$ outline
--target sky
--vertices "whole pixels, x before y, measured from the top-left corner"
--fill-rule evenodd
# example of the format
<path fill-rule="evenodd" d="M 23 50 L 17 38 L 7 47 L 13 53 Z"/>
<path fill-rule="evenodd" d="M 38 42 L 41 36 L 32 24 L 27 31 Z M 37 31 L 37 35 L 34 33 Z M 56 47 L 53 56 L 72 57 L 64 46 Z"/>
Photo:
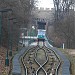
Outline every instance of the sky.
<path fill-rule="evenodd" d="M 50 9 L 54 7 L 53 2 L 53 0 L 38 0 L 38 7 L 50 8 Z"/>

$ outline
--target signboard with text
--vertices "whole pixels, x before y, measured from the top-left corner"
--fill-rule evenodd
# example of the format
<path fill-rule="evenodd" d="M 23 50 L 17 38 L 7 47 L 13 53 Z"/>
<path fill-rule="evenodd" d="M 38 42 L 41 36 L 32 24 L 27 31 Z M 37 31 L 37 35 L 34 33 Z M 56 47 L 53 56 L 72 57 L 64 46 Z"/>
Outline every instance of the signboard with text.
<path fill-rule="evenodd" d="M 38 36 L 37 34 L 38 38 L 43 39 L 44 39 L 46 31 L 47 30 L 43 30 L 39 29 L 38 32 Z"/>

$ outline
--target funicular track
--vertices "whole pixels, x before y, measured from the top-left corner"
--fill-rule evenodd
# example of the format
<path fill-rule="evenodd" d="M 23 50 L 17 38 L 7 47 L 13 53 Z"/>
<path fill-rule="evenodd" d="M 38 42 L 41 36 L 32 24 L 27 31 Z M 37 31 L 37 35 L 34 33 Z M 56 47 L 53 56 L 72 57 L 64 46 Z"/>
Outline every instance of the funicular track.
<path fill-rule="evenodd" d="M 59 57 L 54 53 L 56 52 L 54 52 L 50 49 L 44 46 L 42 47 L 36 46 L 26 51 L 23 55 L 22 57 L 21 55 L 21 62 L 22 62 L 25 73 L 26 74 L 21 74 L 24 75 L 50 75 L 50 74 L 54 75 L 58 75 L 57 72 L 59 65 L 60 65 L 60 61 Z"/>

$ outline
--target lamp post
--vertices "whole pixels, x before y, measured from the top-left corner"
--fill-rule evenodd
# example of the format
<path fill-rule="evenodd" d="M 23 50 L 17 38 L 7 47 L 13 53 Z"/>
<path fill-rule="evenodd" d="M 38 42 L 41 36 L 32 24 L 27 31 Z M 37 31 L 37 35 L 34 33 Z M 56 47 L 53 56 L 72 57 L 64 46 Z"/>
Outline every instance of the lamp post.
<path fill-rule="evenodd" d="M 36 27 L 32 26 L 32 36 L 36 35 L 35 34 L 34 32 L 35 28 Z"/>
<path fill-rule="evenodd" d="M 17 49 L 16 49 L 18 52 L 18 48 L 19 38 L 20 34 L 18 30 L 18 34 L 17 43 Z M 17 24 L 19 22 L 14 22 L 12 23 Z M 19 27 L 20 28 L 20 25 L 18 25 Z M 19 30 L 20 30 L 21 29 L 19 29 Z"/>
<path fill-rule="evenodd" d="M 3 17 L 3 13 L 5 12 L 12 11 L 12 9 L 1 9 L 0 12 L 1 12 L 0 21 L 0 46 L 1 48 L 2 38 L 2 29 Z"/>
<path fill-rule="evenodd" d="M 34 37 L 34 32 L 35 28 L 36 27 L 32 26 L 30 32 L 30 44 L 31 44 L 33 40 L 32 40 Z M 32 39 L 32 37 L 33 37 L 33 38 Z"/>
<path fill-rule="evenodd" d="M 1 18 L 0 23 L 0 45 L 1 47 L 2 39 L 2 28 L 3 18 L 2 20 L 3 16 L 3 13 L 6 12 L 7 14 L 8 11 L 12 11 L 12 9 L 2 9 L 1 11 L 0 9 L 1 15 L 0 20 Z M 9 62 L 8 53 L 8 48 L 6 54 L 5 65 L 8 66 L 9 66 Z"/>
<path fill-rule="evenodd" d="M 3 13 L 4 12 L 0 11 L 1 12 L 0 19 L 0 46 L 1 48 L 1 44 L 2 36 L 2 17 Z"/>
<path fill-rule="evenodd" d="M 25 41 L 26 43 L 25 38 L 25 33 L 27 29 L 28 28 L 20 28 L 23 30 L 24 36 L 24 41 L 23 39 L 24 42 L 23 47 L 25 47 Z"/>
<path fill-rule="evenodd" d="M 9 66 L 9 58 L 8 51 L 10 44 L 9 42 L 10 38 L 10 34 L 9 30 L 10 32 L 9 26 L 10 28 L 9 23 L 9 14 L 7 18 L 8 20 L 8 28 L 7 26 L 8 30 L 8 47 L 6 57 L 5 62 L 5 66 Z M 5 9 L 7 12 L 12 11 L 12 9 Z"/>
<path fill-rule="evenodd" d="M 7 49 L 5 62 L 5 66 L 9 66 L 9 62 L 8 53 L 8 49 Z M 7 14 L 8 11 L 12 11 L 12 9 L 4 9 L 0 10 L 0 11 L 2 14 L 1 15 L 3 16 L 3 13 L 6 12 Z M 1 28 L 0 32 L 1 38 L 0 37 L 0 42 L 1 44 L 2 34 L 2 20 L 1 22 L 0 30 Z M 8 43 L 8 48 L 9 46 L 9 42 Z M 9 28 L 8 31 L 9 33 Z M 2 19 L 2 17 L 0 18 Z M 7 40 L 9 41 L 9 39 Z"/>
<path fill-rule="evenodd" d="M 25 28 L 24 30 L 24 48 L 25 46 Z"/>
<path fill-rule="evenodd" d="M 13 20 L 17 18 L 10 18 L 9 20 L 9 48 L 10 52 L 9 50 L 9 56 L 12 56 L 12 43 L 13 39 L 12 41 L 13 37 L 12 30 L 11 28 L 12 28 L 10 25 L 11 24 L 10 21 L 14 21 Z M 14 22 L 12 22 L 12 23 L 13 23 Z"/>
<path fill-rule="evenodd" d="M 20 34 L 18 30 L 18 34 L 17 43 L 17 50 L 16 48 L 17 52 L 19 50 L 18 46 L 19 42 L 19 38 Z M 16 21 L 16 23 L 17 23 L 17 22 Z"/>
<path fill-rule="evenodd" d="M 24 36 L 27 34 L 27 28 L 25 28 L 25 31 Z M 26 46 L 27 41 L 25 40 L 25 36 L 24 38 L 25 46 Z"/>
<path fill-rule="evenodd" d="M 26 42 L 27 42 L 27 46 L 29 46 L 29 37 Z M 26 29 L 26 35 L 28 38 L 28 29 Z"/>
<path fill-rule="evenodd" d="M 29 35 L 29 46 L 31 42 L 31 30 L 30 28 Z"/>

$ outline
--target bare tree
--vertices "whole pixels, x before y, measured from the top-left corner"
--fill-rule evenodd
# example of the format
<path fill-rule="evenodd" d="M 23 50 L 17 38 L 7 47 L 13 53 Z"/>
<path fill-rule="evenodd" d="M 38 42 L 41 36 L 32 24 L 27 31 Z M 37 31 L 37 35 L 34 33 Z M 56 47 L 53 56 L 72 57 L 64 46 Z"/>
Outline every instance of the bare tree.
<path fill-rule="evenodd" d="M 11 29 L 12 33 L 11 31 L 10 35 L 14 34 L 13 35 L 13 43 L 16 44 L 17 44 L 17 39 L 19 36 L 20 31 L 20 27 L 28 27 L 28 24 L 30 20 L 32 8 L 34 7 L 34 0 L 0 0 L 0 10 L 8 9 L 12 9 L 13 12 L 11 13 L 8 12 L 3 14 L 3 17 L 1 14 L 2 18 L 2 36 L 3 34 L 2 38 L 2 42 L 4 46 L 8 44 L 6 43 L 9 41 L 7 41 L 9 38 L 8 24 L 8 16 L 10 20 L 10 18 L 16 18 L 16 22 L 18 22 L 16 24 L 12 23 L 14 22 L 14 20 L 10 21 L 11 23 L 10 22 L 10 27 L 12 27 L 12 31 Z"/>
<path fill-rule="evenodd" d="M 56 29 L 55 30 L 56 30 L 56 33 L 58 33 L 59 36 L 63 37 L 65 39 L 65 43 L 67 48 L 72 48 L 73 47 L 73 45 L 74 44 L 73 41 L 74 41 L 74 11 L 73 10 L 68 13 L 64 16 L 64 19 L 61 20 L 58 20 L 56 24 L 58 24 L 56 25 Z M 73 44 L 72 44 L 73 43 Z"/>

